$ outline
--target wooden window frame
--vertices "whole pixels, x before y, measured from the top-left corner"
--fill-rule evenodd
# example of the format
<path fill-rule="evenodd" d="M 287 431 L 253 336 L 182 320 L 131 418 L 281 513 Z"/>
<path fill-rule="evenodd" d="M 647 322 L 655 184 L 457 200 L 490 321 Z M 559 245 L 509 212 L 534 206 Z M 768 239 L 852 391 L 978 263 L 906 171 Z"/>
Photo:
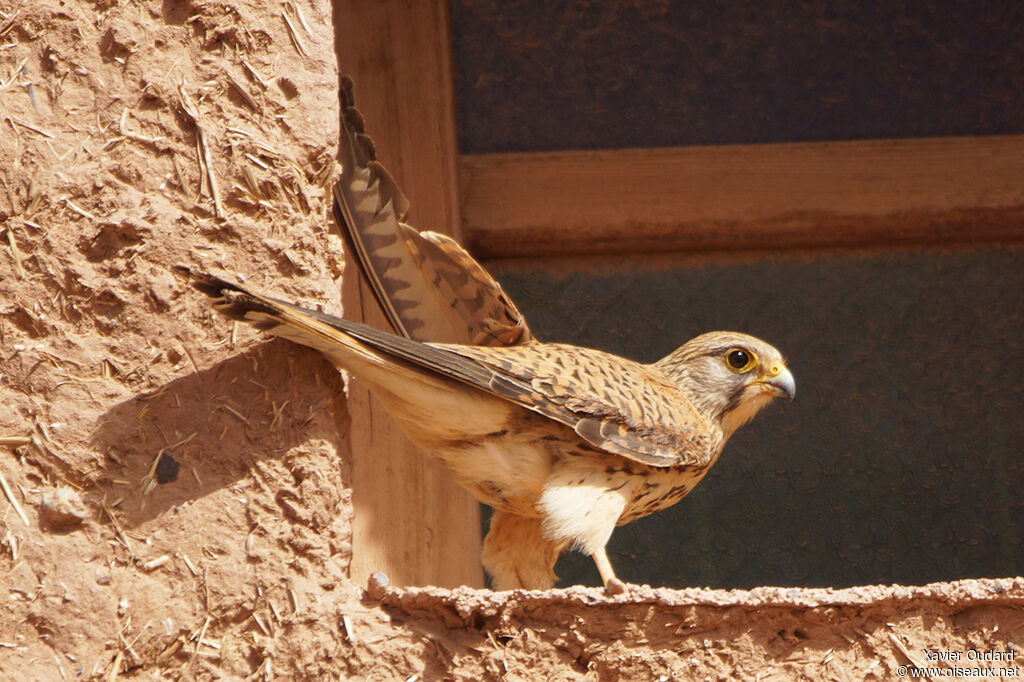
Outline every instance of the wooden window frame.
<path fill-rule="evenodd" d="M 465 155 L 460 158 L 462 232 L 469 246 L 482 259 L 566 254 L 834 247 L 961 244 L 1024 241 L 1024 135 L 901 139 L 532 153 Z"/>

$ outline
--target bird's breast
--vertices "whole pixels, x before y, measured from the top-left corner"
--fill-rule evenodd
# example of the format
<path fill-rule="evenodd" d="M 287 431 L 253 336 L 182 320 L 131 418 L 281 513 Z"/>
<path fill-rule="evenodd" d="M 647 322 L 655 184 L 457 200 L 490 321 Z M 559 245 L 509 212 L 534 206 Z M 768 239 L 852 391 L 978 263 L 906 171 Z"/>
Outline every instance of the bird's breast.
<path fill-rule="evenodd" d="M 708 471 L 709 466 L 682 466 L 669 468 L 646 467 L 642 470 L 633 472 L 633 494 L 617 525 L 622 525 L 647 515 L 667 508 L 675 504 L 692 491 Z"/>

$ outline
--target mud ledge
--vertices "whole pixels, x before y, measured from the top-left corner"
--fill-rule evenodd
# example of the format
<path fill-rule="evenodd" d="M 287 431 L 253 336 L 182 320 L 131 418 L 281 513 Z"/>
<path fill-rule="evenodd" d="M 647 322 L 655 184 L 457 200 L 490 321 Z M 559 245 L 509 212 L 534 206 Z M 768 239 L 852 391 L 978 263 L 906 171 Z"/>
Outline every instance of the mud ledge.
<path fill-rule="evenodd" d="M 648 585 L 630 585 L 625 595 L 607 596 L 601 588 L 581 587 L 536 591 L 496 591 L 465 588 L 448 589 L 435 587 L 384 588 L 376 600 L 383 606 L 411 610 L 431 605 L 450 609 L 464 618 L 479 614 L 490 616 L 511 608 L 527 609 L 540 605 L 563 605 L 570 608 L 614 609 L 626 605 L 652 605 L 669 609 L 694 606 L 759 608 L 768 607 L 805 609 L 823 607 L 918 603 L 930 601 L 958 608 L 983 604 L 1014 605 L 1024 606 L 1024 577 L 990 579 L 967 579 L 950 582 L 937 582 L 919 586 L 889 585 L 872 585 L 843 588 L 813 588 L 759 587 L 749 590 L 732 590 L 701 588 L 654 588 Z"/>
<path fill-rule="evenodd" d="M 962 580 L 918 586 L 874 585 L 840 589 L 761 587 L 749 590 L 671 589 L 631 586 L 627 594 L 608 598 L 599 588 L 498 592 L 460 588 L 377 588 L 363 602 L 383 609 L 406 641 L 432 645 L 435 654 L 424 658 L 426 672 L 466 680 L 457 671 L 470 670 L 486 679 L 529 679 L 530 675 L 544 674 L 553 679 L 891 679 L 907 673 L 907 667 L 943 668 L 1012 668 L 1020 664 L 1019 646 L 1024 639 L 1021 614 L 1024 603 L 1024 578 Z M 359 648 L 359 633 L 352 633 L 355 646 Z"/>

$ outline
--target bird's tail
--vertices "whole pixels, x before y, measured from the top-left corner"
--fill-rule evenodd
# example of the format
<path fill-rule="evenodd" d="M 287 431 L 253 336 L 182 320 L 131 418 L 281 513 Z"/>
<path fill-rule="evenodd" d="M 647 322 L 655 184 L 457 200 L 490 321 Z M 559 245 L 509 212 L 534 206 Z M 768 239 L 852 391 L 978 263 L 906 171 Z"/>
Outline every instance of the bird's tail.
<path fill-rule="evenodd" d="M 375 367 L 392 374 L 423 375 L 425 370 L 432 375 L 446 377 L 485 390 L 489 389 L 491 372 L 475 361 L 440 347 L 405 338 L 356 322 L 294 305 L 278 299 L 253 293 L 234 283 L 181 265 L 174 266 L 175 272 L 184 277 L 197 289 L 212 299 L 212 305 L 227 317 L 248 323 L 263 331 L 318 350 L 339 367 L 352 371 L 362 379 L 368 379 L 366 372 Z"/>
<path fill-rule="evenodd" d="M 510 408 L 506 401 L 496 398 L 485 400 L 490 372 L 476 362 L 445 349 L 401 337 L 352 321 L 299 307 L 281 300 L 253 293 L 234 283 L 184 266 L 174 266 L 175 272 L 184 277 L 197 289 L 211 298 L 213 306 L 229 318 L 246 322 L 266 332 L 318 350 L 337 366 L 349 371 L 378 396 L 414 442 L 426 447 L 476 430 L 458 415 L 473 414 L 480 433 L 489 433 L 501 428 Z M 480 388 L 480 393 L 460 384 Z"/>
<path fill-rule="evenodd" d="M 245 322 L 263 331 L 318 350 L 338 366 L 354 370 L 353 364 L 361 365 L 367 363 L 382 365 L 388 364 L 385 354 L 358 340 L 349 331 L 358 332 L 364 325 L 299 307 L 281 300 L 253 293 L 234 283 L 178 264 L 174 268 L 175 272 L 187 279 L 193 287 L 211 298 L 214 307 L 228 318 Z"/>

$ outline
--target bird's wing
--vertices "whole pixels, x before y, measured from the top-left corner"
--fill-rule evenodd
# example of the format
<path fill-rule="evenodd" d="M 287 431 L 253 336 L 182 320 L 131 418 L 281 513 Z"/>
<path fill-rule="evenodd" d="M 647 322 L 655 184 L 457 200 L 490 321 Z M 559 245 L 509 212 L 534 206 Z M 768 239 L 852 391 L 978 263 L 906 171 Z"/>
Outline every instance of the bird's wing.
<path fill-rule="evenodd" d="M 342 131 L 338 158 L 343 170 L 334 190 L 334 214 L 349 248 L 396 333 L 415 340 L 496 346 L 535 342 L 522 315 L 495 279 L 455 241 L 446 236 L 428 231 L 420 232 L 403 222 L 409 209 L 409 202 L 388 172 L 376 159 L 372 140 L 366 135 L 362 116 L 354 105 L 351 80 L 345 77 L 341 87 Z"/>
<path fill-rule="evenodd" d="M 233 283 L 178 265 L 175 270 L 190 279 L 196 288 L 214 299 L 214 306 L 230 318 L 248 322 L 263 330 L 316 349 L 346 367 L 345 353 L 352 353 L 353 341 L 397 360 L 396 372 L 413 365 L 482 390 L 565 424 L 595 448 L 657 467 L 709 464 L 721 445 L 721 433 L 698 414 L 684 397 L 663 379 L 656 369 L 604 352 L 559 344 L 533 344 L 510 347 L 481 347 L 423 343 L 334 316 L 302 308 L 277 299 L 254 294 Z"/>
<path fill-rule="evenodd" d="M 569 426 L 583 439 L 597 448 L 654 466 L 709 465 L 723 444 L 721 430 L 698 412 L 676 386 L 672 385 L 656 368 L 601 351 L 562 344 L 542 344 L 509 348 L 483 348 L 443 346 L 464 357 L 477 360 L 493 372 L 487 387 L 490 391 Z"/>

